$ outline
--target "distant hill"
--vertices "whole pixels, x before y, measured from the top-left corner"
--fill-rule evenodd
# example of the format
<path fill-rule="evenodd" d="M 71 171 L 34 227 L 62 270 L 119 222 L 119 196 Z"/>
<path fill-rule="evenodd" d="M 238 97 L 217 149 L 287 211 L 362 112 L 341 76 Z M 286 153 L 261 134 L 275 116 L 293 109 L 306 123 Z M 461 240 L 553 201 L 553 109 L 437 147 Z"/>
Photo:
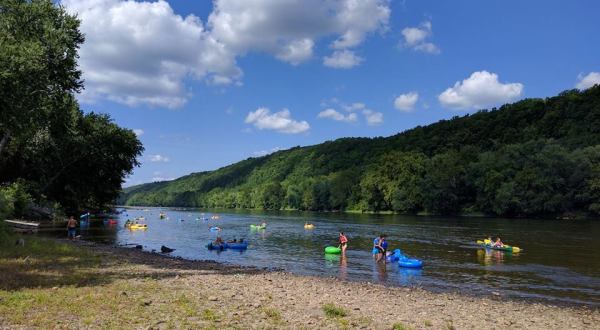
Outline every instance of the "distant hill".
<path fill-rule="evenodd" d="M 144 184 L 124 189 L 118 203 L 129 205 L 319 210 L 390 211 L 405 213 L 426 212 L 440 214 L 452 214 L 480 212 L 492 215 L 515 216 L 569 216 L 582 213 L 596 215 L 600 214 L 600 85 L 584 91 L 571 90 L 547 99 L 528 99 L 494 109 L 441 121 L 427 126 L 420 126 L 387 138 L 344 138 L 312 146 L 291 148 L 258 158 L 250 158 L 214 171 L 194 173 L 172 181 Z"/>

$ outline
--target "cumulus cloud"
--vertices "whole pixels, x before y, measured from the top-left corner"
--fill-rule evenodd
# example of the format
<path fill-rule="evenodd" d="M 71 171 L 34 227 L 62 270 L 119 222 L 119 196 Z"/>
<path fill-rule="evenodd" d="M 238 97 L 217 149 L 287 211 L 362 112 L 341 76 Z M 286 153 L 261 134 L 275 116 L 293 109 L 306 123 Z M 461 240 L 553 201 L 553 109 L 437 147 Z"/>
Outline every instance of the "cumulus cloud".
<path fill-rule="evenodd" d="M 426 41 L 432 34 L 432 27 L 431 22 L 425 21 L 417 27 L 407 27 L 402 30 L 402 34 L 404 38 L 404 46 L 419 51 L 431 54 L 439 54 L 440 50 L 435 44 Z"/>
<path fill-rule="evenodd" d="M 419 95 L 417 92 L 410 92 L 408 93 L 399 95 L 395 100 L 394 103 L 394 107 L 399 110 L 405 112 L 409 112 L 413 110 L 416 103 L 418 101 Z"/>
<path fill-rule="evenodd" d="M 364 109 L 362 112 L 368 125 L 371 126 L 375 126 L 380 124 L 383 123 L 383 114 L 380 112 L 376 112 L 372 110 L 368 109 Z"/>
<path fill-rule="evenodd" d="M 273 130 L 281 133 L 294 134 L 305 132 L 311 128 L 307 121 L 297 121 L 291 118 L 291 112 L 285 108 L 279 112 L 271 113 L 269 109 L 264 107 L 262 107 L 248 114 L 246 118 L 245 122 L 252 125 L 261 130 L 265 129 L 268 130 Z"/>
<path fill-rule="evenodd" d="M 328 67 L 339 69 L 348 69 L 358 65 L 363 61 L 363 58 L 356 55 L 353 51 L 347 50 L 339 50 L 334 52 L 331 56 L 325 56 L 323 59 L 323 64 Z"/>
<path fill-rule="evenodd" d="M 585 76 L 579 75 L 578 80 L 580 81 L 574 86 L 578 89 L 583 90 L 587 89 L 597 84 L 600 84 L 600 73 L 598 72 L 591 72 Z"/>
<path fill-rule="evenodd" d="M 195 15 L 183 16 L 176 14 L 167 1 L 161 0 L 151 2 L 124 0 L 61 0 L 60 4 L 81 19 L 81 29 L 87 40 L 81 47 L 79 63 L 87 86 L 81 97 L 82 101 L 93 102 L 100 99 L 107 99 L 132 106 L 141 104 L 172 108 L 181 107 L 192 95 L 185 83 L 186 79 L 204 80 L 210 85 L 241 85 L 242 71 L 237 65 L 236 59 L 250 52 L 264 52 L 295 66 L 311 58 L 317 41 L 324 38 L 332 38 L 330 45 L 335 51 L 326 62 L 337 68 L 349 68 L 360 63 L 361 59 L 351 52 L 342 52 L 362 43 L 369 33 L 386 30 L 390 14 L 389 0 L 215 0 L 206 25 Z"/>
<path fill-rule="evenodd" d="M 337 50 L 355 47 L 361 44 L 369 33 L 386 29 L 390 14 L 389 0 L 342 0 L 336 1 L 322 0 L 216 0 L 208 21 L 212 36 L 238 55 L 251 51 L 260 51 L 275 55 L 278 59 L 296 65 L 310 58 L 313 53 L 313 48 L 317 40 L 324 37 L 335 37 L 330 46 Z"/>
<path fill-rule="evenodd" d="M 171 160 L 167 157 L 163 156 L 159 154 L 154 154 L 156 155 L 151 155 L 149 156 L 149 160 L 152 162 L 168 162 Z"/>
<path fill-rule="evenodd" d="M 357 120 L 357 116 L 355 113 L 351 113 L 347 115 L 345 115 L 331 108 L 329 108 L 320 112 L 317 117 L 320 118 L 326 118 L 331 119 L 337 121 L 352 122 L 356 122 Z"/>
<path fill-rule="evenodd" d="M 113 0 L 64 0 L 60 2 L 70 13 L 76 13 L 81 20 L 81 29 L 87 40 L 81 47 L 79 64 L 82 70 L 86 88 L 82 95 L 82 100 L 91 102 L 104 98 L 132 106 L 140 104 L 172 108 L 181 106 L 188 100 L 190 94 L 183 81 L 188 78 L 213 80 L 217 82 L 233 82 L 241 78 L 242 73 L 235 63 L 235 55 L 228 50 L 207 31 L 198 17 L 191 15 L 184 17 L 177 15 L 166 1 L 144 2 Z"/>
<path fill-rule="evenodd" d="M 512 101 L 521 96 L 524 86 L 520 83 L 500 83 L 497 74 L 484 71 L 473 72 L 469 78 L 465 79 L 461 82 L 457 81 L 453 87 L 447 89 L 437 97 L 443 106 L 458 109 L 465 109 L 482 108 Z"/>
<path fill-rule="evenodd" d="M 138 137 L 139 137 L 144 134 L 144 130 L 140 129 L 133 129 L 134 134 Z"/>

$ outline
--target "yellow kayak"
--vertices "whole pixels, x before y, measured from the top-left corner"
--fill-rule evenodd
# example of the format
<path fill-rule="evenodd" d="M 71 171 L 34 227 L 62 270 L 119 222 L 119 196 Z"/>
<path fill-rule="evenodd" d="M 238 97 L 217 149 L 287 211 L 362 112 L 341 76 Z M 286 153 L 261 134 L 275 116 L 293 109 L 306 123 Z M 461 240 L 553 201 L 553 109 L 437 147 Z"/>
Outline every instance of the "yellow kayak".
<path fill-rule="evenodd" d="M 148 227 L 147 225 L 143 224 L 134 224 L 129 226 L 129 229 L 147 229 Z"/>

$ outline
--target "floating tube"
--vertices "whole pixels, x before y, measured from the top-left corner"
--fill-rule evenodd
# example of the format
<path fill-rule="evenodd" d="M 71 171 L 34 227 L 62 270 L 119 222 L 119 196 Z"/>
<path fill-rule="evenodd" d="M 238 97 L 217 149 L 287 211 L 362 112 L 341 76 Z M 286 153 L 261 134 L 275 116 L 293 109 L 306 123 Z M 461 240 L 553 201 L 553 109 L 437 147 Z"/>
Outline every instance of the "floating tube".
<path fill-rule="evenodd" d="M 333 246 L 327 246 L 325 249 L 325 253 L 328 254 L 340 254 L 342 250 L 340 248 Z"/>
<path fill-rule="evenodd" d="M 224 244 L 226 249 L 243 250 L 247 249 L 248 245 L 247 241 L 242 243 L 226 243 Z"/>
<path fill-rule="evenodd" d="M 225 248 L 225 244 L 214 245 L 212 242 L 207 245 L 208 250 L 216 250 L 223 251 Z"/>
<path fill-rule="evenodd" d="M 314 227 L 314 224 L 305 224 L 304 227 L 304 229 L 314 229 L 315 225 Z"/>
<path fill-rule="evenodd" d="M 398 260 L 398 263 L 399 267 L 412 268 L 420 268 L 423 266 L 423 262 L 421 260 L 412 258 L 409 258 L 405 256 Z"/>
<path fill-rule="evenodd" d="M 208 229 L 211 231 L 220 231 L 221 229 L 222 228 L 215 226 L 213 226 Z"/>
<path fill-rule="evenodd" d="M 395 249 L 391 255 L 387 256 L 386 257 L 386 261 L 389 262 L 394 262 L 400 260 L 400 258 L 404 257 L 400 249 Z"/>

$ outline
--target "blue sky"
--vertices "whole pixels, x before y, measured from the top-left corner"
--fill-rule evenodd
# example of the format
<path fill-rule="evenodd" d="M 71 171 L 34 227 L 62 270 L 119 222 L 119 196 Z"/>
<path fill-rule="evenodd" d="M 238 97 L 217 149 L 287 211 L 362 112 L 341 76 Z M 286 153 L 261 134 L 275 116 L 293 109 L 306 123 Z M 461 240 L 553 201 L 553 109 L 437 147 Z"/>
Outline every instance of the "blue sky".
<path fill-rule="evenodd" d="M 82 47 L 80 63 L 86 80 L 86 91 L 79 97 L 84 110 L 109 113 L 119 125 L 137 130 L 146 150 L 141 163 L 125 185 L 175 178 L 193 172 L 215 169 L 246 158 L 299 145 L 304 146 L 348 136 L 389 136 L 410 128 L 524 98 L 552 96 L 566 89 L 587 87 L 600 82 L 600 1 L 482 1 L 290 0 L 253 1 L 243 0 L 133 2 L 116 0 L 62 0 L 68 10 L 79 15 L 87 41 Z"/>

